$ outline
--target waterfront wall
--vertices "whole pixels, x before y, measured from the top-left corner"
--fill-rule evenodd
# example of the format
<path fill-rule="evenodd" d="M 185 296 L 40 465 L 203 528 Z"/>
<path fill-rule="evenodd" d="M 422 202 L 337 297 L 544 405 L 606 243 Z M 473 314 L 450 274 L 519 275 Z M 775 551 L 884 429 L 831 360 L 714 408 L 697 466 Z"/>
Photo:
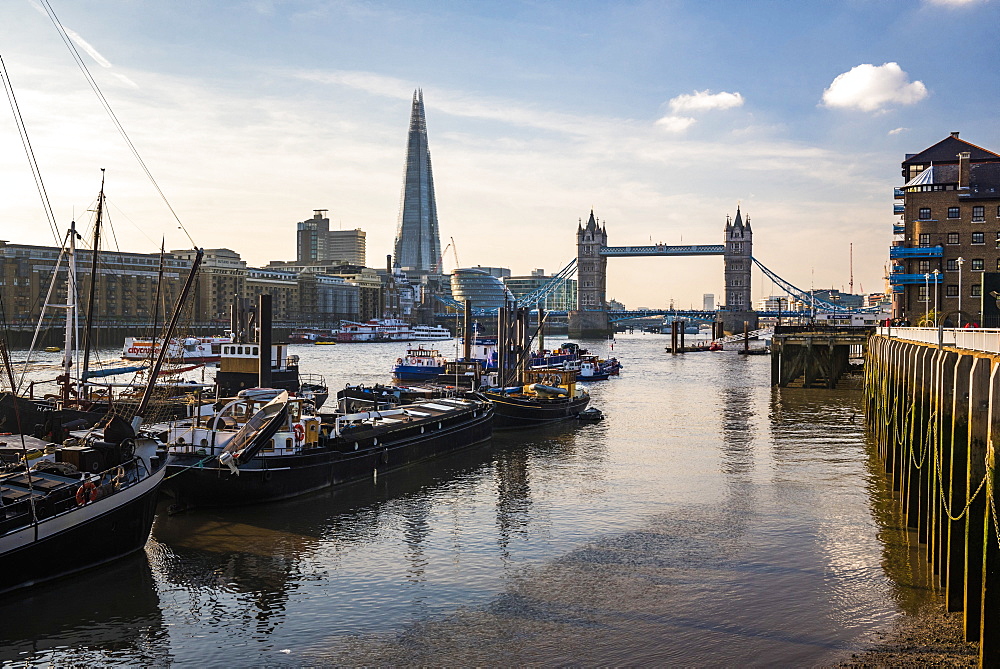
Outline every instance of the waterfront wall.
<path fill-rule="evenodd" d="M 981 666 L 1000 665 L 1000 545 L 995 487 L 996 444 L 1000 442 L 1000 354 L 988 351 L 963 349 L 941 343 L 936 331 L 929 329 L 919 341 L 898 338 L 906 332 L 876 334 L 870 338 L 866 356 L 865 381 L 868 424 L 907 523 L 927 549 L 928 568 L 943 591 L 948 610 L 963 612 L 966 640 L 979 642 Z"/>

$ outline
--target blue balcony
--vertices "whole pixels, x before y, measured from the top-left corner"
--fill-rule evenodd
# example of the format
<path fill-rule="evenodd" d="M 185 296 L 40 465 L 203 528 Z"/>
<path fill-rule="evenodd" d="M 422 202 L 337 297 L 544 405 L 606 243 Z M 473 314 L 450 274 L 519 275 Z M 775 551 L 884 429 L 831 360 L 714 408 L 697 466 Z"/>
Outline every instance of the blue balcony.
<path fill-rule="evenodd" d="M 903 199 L 904 197 L 904 190 L 898 187 L 893 189 L 893 193 L 894 199 Z"/>
<path fill-rule="evenodd" d="M 905 205 L 901 204 L 895 204 L 894 202 L 893 209 L 893 213 L 896 214 L 904 214 L 905 212 Z"/>
<path fill-rule="evenodd" d="M 894 224 L 893 227 L 893 234 L 904 234 L 905 232 L 905 225 L 903 224 Z"/>
<path fill-rule="evenodd" d="M 943 253 L 943 247 L 939 245 L 935 246 L 930 246 L 908 247 L 896 246 L 890 247 L 890 259 L 909 258 L 919 258 L 942 257 Z"/>
<path fill-rule="evenodd" d="M 905 288 L 901 285 L 893 285 L 892 288 L 892 292 L 895 293 L 903 293 Z"/>
<path fill-rule="evenodd" d="M 915 285 L 934 284 L 938 284 L 943 283 L 943 275 L 939 274 L 936 275 L 932 273 L 927 276 L 924 274 L 912 274 L 892 273 L 889 277 L 890 284 L 894 286 L 901 285 Z"/>

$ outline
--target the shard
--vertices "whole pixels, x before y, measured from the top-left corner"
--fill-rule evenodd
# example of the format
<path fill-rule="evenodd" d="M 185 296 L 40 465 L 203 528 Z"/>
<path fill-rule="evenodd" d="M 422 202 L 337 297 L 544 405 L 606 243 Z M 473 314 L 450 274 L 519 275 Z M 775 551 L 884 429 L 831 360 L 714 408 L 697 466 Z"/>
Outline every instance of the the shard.
<path fill-rule="evenodd" d="M 396 264 L 405 272 L 413 274 L 440 274 L 440 260 L 441 250 L 430 154 L 428 147 L 426 125 L 422 91 L 418 90 L 414 94 L 408 136 L 408 141 L 402 197 L 394 251 Z"/>

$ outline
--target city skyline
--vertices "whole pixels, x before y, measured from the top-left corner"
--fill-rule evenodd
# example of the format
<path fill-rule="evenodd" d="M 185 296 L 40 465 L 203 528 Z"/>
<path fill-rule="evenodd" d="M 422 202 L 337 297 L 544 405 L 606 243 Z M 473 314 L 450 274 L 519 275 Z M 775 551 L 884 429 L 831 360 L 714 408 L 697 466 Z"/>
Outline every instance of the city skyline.
<path fill-rule="evenodd" d="M 1000 150 L 1000 132 L 991 113 L 999 95 L 996 80 L 978 75 L 995 62 L 992 29 L 1000 18 L 997 1 L 849 2 L 802 6 L 675 3 L 508 3 L 504 7 L 447 2 L 426 10 L 407 3 L 287 2 L 162 3 L 85 0 L 54 8 L 137 148 L 198 246 L 235 249 L 254 266 L 295 258 L 295 226 L 303 210 L 328 209 L 332 228 L 365 229 L 370 259 L 392 252 L 400 204 L 400 170 L 412 91 L 423 88 L 433 121 L 435 182 L 441 236 L 454 239 L 462 266 L 504 266 L 521 276 L 540 266 L 554 273 L 573 257 L 576 224 L 593 210 L 607 227 L 609 244 L 722 243 L 726 217 L 739 205 L 754 221 L 756 257 L 798 287 L 847 289 L 852 242 L 855 292 L 879 292 L 892 234 L 892 188 L 901 185 L 898 162 L 954 132 L 989 150 Z M 100 167 L 108 168 L 109 211 L 121 250 L 154 252 L 164 231 L 172 249 L 189 244 L 131 156 L 37 2 L 25 0 L 0 7 L 8 33 L 4 57 L 59 225 L 84 219 L 98 188 Z M 611 260 L 607 296 L 630 304 L 696 306 L 706 292 L 722 295 L 723 271 L 719 258 Z M 0 238 L 20 243 L 53 244 L 10 115 L 0 131 L 6 192 Z M 776 291 L 755 272 L 752 300 Z"/>

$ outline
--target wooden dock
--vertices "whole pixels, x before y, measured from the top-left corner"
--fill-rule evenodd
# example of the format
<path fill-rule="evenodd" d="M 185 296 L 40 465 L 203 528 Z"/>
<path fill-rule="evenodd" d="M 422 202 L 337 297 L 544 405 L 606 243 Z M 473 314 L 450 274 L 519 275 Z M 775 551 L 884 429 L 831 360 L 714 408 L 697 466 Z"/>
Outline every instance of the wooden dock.
<path fill-rule="evenodd" d="M 781 387 L 818 387 L 835 388 L 843 375 L 852 370 L 851 359 L 861 361 L 871 330 L 867 328 L 836 328 L 822 329 L 805 327 L 777 327 L 772 337 L 771 354 L 771 385 Z"/>

